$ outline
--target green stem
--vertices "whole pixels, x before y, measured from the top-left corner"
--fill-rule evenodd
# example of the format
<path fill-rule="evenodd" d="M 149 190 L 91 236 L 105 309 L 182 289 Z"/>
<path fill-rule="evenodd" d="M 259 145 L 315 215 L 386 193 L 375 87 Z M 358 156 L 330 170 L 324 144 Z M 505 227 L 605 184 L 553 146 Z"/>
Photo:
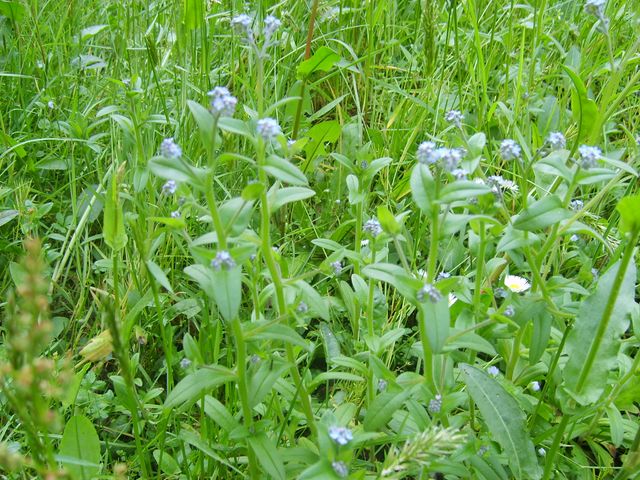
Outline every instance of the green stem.
<path fill-rule="evenodd" d="M 208 153 L 208 167 L 205 196 L 214 227 L 217 236 L 219 249 L 222 250 L 226 250 L 227 246 L 226 239 L 226 234 L 221 220 L 219 214 L 215 197 L 214 184 L 215 176 L 216 154 L 216 141 L 218 117 L 215 117 L 213 123 L 211 147 Z"/>
<path fill-rule="evenodd" d="M 407 274 L 411 275 L 411 268 L 409 264 L 403 249 L 397 236 L 394 236 L 393 239 L 394 245 L 396 248 L 397 253 L 404 268 Z M 373 257 L 373 261 L 375 261 L 375 254 Z"/>
<path fill-rule="evenodd" d="M 514 339 L 511 354 L 507 366 L 505 377 L 510 380 L 513 380 L 513 377 L 516 366 L 519 359 L 520 347 L 524 333 L 526 327 L 521 326 L 518 330 Z"/>
<path fill-rule="evenodd" d="M 138 414 L 139 403 L 139 399 L 135 388 L 134 379 L 129 357 L 122 342 L 118 325 L 119 319 L 120 300 L 119 295 L 119 253 L 116 251 L 112 251 L 113 259 L 113 311 L 107 316 L 107 320 L 111 333 L 114 353 L 122 370 L 128 394 L 135 403 L 135 405 L 131 405 L 131 411 L 134 439 L 136 447 L 136 451 L 140 465 L 142 479 L 150 478 L 147 462 L 147 456 L 142 445 L 141 438 L 140 422 Z"/>
<path fill-rule="evenodd" d="M 270 274 L 273 283 L 276 296 L 278 312 L 280 316 L 284 316 L 286 311 L 286 303 L 283 285 L 278 265 L 274 257 L 271 243 L 270 230 L 270 215 L 267 194 L 267 189 L 268 181 L 266 172 L 264 169 L 265 159 L 264 142 L 260 138 L 257 150 L 257 157 L 259 181 L 266 187 L 262 189 L 261 198 L 261 222 L 260 226 L 261 238 L 261 252 Z M 285 343 L 287 359 L 291 366 L 290 373 L 300 393 L 300 398 L 309 429 L 315 438 L 317 432 L 310 398 L 297 367 L 296 357 L 293 347 L 290 343 Z"/>
<path fill-rule="evenodd" d="M 565 328 L 561 341 L 552 360 L 546 376 L 547 381 L 546 381 L 543 389 L 540 393 L 536 407 L 528 422 L 529 429 L 532 430 L 538 415 L 543 403 L 543 399 L 547 398 L 546 393 L 552 387 L 555 370 L 556 369 L 570 331 L 573 329 L 573 323 L 569 323 Z"/>
<path fill-rule="evenodd" d="M 246 345 L 243 335 L 241 323 L 239 317 L 236 317 L 231 323 L 232 330 L 236 346 L 236 368 L 237 380 L 244 422 L 245 427 L 252 433 L 253 425 L 253 421 L 252 410 L 250 405 L 246 374 L 246 364 L 247 360 Z M 255 479 L 259 478 L 259 471 L 256 459 L 255 453 L 251 447 L 247 444 L 247 451 L 249 466 L 250 478 Z"/>
<path fill-rule="evenodd" d="M 437 392 L 436 387 L 433 369 L 433 352 L 431 348 L 426 331 L 426 320 L 422 309 L 418 307 L 418 317 L 419 329 L 424 359 L 424 375 L 428 386 L 432 392 Z"/>
<path fill-rule="evenodd" d="M 428 258 L 427 281 L 428 283 L 432 283 L 435 277 L 435 273 L 437 265 L 438 246 L 439 234 L 439 207 L 434 205 L 431 219 L 432 223 L 431 234 L 431 239 L 429 249 Z"/>
<path fill-rule="evenodd" d="M 634 440 L 628 452 L 625 464 L 623 466 L 613 480 L 625 480 L 631 478 L 633 472 L 637 472 L 640 465 L 640 425 L 636 432 Z"/>
<path fill-rule="evenodd" d="M 543 475 L 542 480 L 549 480 L 551 474 L 555 464 L 554 460 L 557 453 L 563 436 L 570 419 L 570 415 L 564 415 L 559 425 L 551 447 L 549 451 L 547 452 L 545 466 Z"/>
<path fill-rule="evenodd" d="M 356 206 L 355 230 L 354 249 L 357 254 L 361 253 L 362 231 L 363 221 L 362 217 L 363 213 L 363 203 L 361 200 Z M 360 260 L 354 262 L 354 273 L 359 276 L 360 273 Z"/>
<path fill-rule="evenodd" d="M 479 314 L 480 308 L 480 300 L 484 271 L 486 240 L 485 230 L 483 221 L 479 221 L 479 240 L 478 253 L 476 267 L 476 272 L 474 292 L 473 302 L 474 310 Z"/>

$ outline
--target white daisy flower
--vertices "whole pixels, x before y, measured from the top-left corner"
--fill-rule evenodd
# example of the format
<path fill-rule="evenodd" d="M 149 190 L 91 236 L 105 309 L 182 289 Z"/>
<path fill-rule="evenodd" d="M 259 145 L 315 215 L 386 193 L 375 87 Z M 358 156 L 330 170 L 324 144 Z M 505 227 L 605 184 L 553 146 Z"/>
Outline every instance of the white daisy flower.
<path fill-rule="evenodd" d="M 530 288 L 531 284 L 525 278 L 513 275 L 507 275 L 504 280 L 504 285 L 511 291 L 516 293 L 520 293 L 524 292 Z"/>

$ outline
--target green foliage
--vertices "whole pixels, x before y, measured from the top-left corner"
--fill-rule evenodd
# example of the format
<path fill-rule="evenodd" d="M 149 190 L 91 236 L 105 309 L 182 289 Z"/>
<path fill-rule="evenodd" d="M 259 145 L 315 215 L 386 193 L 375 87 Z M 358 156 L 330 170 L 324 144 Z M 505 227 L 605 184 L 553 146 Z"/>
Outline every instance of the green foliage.
<path fill-rule="evenodd" d="M 491 433 L 503 450 L 506 456 L 513 475 L 518 478 L 540 478 L 541 474 L 536 458 L 533 444 L 527 433 L 524 414 L 514 398 L 496 381 L 484 372 L 470 365 L 462 364 L 460 367 L 463 377 L 473 401 L 477 404 Z"/>
<path fill-rule="evenodd" d="M 58 459 L 70 473 L 74 479 L 83 480 L 87 480 L 95 477 L 100 471 L 100 464 L 101 456 L 100 441 L 97 432 L 89 419 L 81 415 L 77 415 L 70 418 L 66 424 L 60 444 Z"/>
<path fill-rule="evenodd" d="M 72 478 L 451 478 L 632 478 L 640 458 L 637 416 L 640 314 L 636 299 L 639 192 L 638 12 L 633 2 L 544 2 L 429 2 L 203 2 L 194 0 L 153 2 L 39 2 L 1 0 L 2 123 L 0 130 L 0 279 L 3 315 L 0 325 L 0 470 L 10 479 L 68 475 Z M 42 250 L 18 264 L 26 237 L 41 238 Z"/>

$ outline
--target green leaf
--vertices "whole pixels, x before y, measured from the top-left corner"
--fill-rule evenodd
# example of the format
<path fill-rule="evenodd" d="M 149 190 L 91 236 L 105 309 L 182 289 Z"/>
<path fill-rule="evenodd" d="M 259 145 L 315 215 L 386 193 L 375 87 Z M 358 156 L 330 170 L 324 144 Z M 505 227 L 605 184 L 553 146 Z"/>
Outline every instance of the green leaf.
<path fill-rule="evenodd" d="M 326 322 L 320 322 L 320 331 L 323 343 L 325 353 L 325 357 L 328 362 L 337 357 L 341 356 L 340 344 L 330 327 Z"/>
<path fill-rule="evenodd" d="M 360 203 L 364 201 L 365 197 L 364 193 L 360 191 L 359 181 L 357 177 L 353 174 L 349 174 L 346 179 L 347 186 L 348 192 L 348 200 L 351 205 L 355 205 Z"/>
<path fill-rule="evenodd" d="M 168 395 L 164 403 L 164 409 L 172 409 L 176 408 L 181 409 L 188 406 L 198 400 L 204 392 L 211 390 L 218 386 L 236 379 L 235 374 L 228 369 L 217 365 L 211 365 L 209 366 L 204 366 L 198 370 L 189 374 L 178 383 L 171 391 Z"/>
<path fill-rule="evenodd" d="M 532 320 L 533 327 L 529 349 L 529 361 L 530 365 L 534 365 L 540 360 L 546 349 L 550 339 L 552 319 L 552 315 L 546 308 L 546 303 L 538 300 L 532 310 L 527 310 L 528 318 Z"/>
<path fill-rule="evenodd" d="M 169 292 L 173 293 L 171 285 L 165 273 L 156 263 L 151 260 L 147 260 L 146 263 L 147 268 L 150 273 L 158 283 L 164 287 Z"/>
<path fill-rule="evenodd" d="M 19 212 L 16 210 L 5 210 L 0 212 L 0 226 L 1 226 L 9 222 L 18 216 Z"/>
<path fill-rule="evenodd" d="M 468 150 L 467 157 L 477 157 L 481 155 L 486 144 L 486 136 L 483 132 L 479 132 L 470 137 L 467 142 Z"/>
<path fill-rule="evenodd" d="M 570 212 L 563 207 L 562 201 L 558 195 L 549 195 L 533 203 L 513 219 L 513 227 L 519 230 L 528 231 L 540 230 L 552 225 L 556 224 L 570 216 Z"/>
<path fill-rule="evenodd" d="M 388 233 L 393 236 L 395 236 L 399 234 L 401 230 L 401 226 L 400 224 L 386 206 L 382 205 L 377 207 L 377 216 L 384 231 Z"/>
<path fill-rule="evenodd" d="M 203 145 L 207 151 L 212 148 L 214 131 L 214 119 L 211 113 L 204 107 L 200 104 L 191 100 L 187 100 L 187 104 L 197 125 Z"/>
<path fill-rule="evenodd" d="M 154 450 L 153 453 L 154 460 L 158 463 L 162 472 L 167 475 L 172 476 L 176 475 L 180 472 L 180 468 L 177 462 L 166 450 Z"/>
<path fill-rule="evenodd" d="M 249 225 L 253 211 L 254 202 L 245 200 L 241 197 L 234 197 L 223 203 L 218 209 L 219 216 L 224 229 L 229 236 L 233 237 L 241 235 Z"/>
<path fill-rule="evenodd" d="M 220 455 L 210 446 L 210 442 L 202 439 L 199 435 L 192 431 L 182 428 L 178 436 L 178 437 L 190 445 L 195 447 L 217 462 L 236 472 L 238 474 L 238 478 L 244 478 L 244 473 L 226 459 Z"/>
<path fill-rule="evenodd" d="M 366 411 L 363 426 L 366 431 L 376 431 L 382 428 L 386 425 L 397 410 L 401 409 L 404 403 L 412 393 L 412 389 L 408 388 L 397 392 L 385 392 L 377 396 Z"/>
<path fill-rule="evenodd" d="M 81 415 L 77 415 L 70 418 L 65 427 L 60 444 L 59 452 L 62 458 L 61 462 L 74 479 L 79 480 L 89 480 L 95 478 L 99 473 L 101 468 L 100 465 L 101 454 L 100 449 L 100 441 L 97 432 L 89 419 Z"/>
<path fill-rule="evenodd" d="M 108 28 L 110 26 L 105 24 L 101 24 L 99 25 L 95 25 L 85 28 L 80 31 L 80 38 L 83 42 L 89 38 L 93 37 L 99 33 L 103 30 Z"/>
<path fill-rule="evenodd" d="M 300 186 L 307 186 L 308 180 L 302 171 L 296 166 L 286 159 L 283 158 L 276 155 L 270 155 L 267 159 L 264 169 L 271 175 L 282 182 Z"/>
<path fill-rule="evenodd" d="M 214 397 L 207 395 L 204 401 L 204 408 L 205 414 L 215 422 L 228 433 L 232 432 L 235 428 L 240 427 L 240 423 L 236 420 L 222 403 Z"/>
<path fill-rule="evenodd" d="M 300 289 L 304 302 L 310 307 L 311 311 L 326 321 L 329 321 L 329 308 L 325 300 L 313 287 L 303 280 L 299 280 L 294 284 Z"/>
<path fill-rule="evenodd" d="M 636 265 L 631 261 L 626 271 L 606 329 L 599 345 L 595 334 L 602 320 L 608 300 L 612 294 L 614 281 L 622 261 L 618 261 L 601 276 L 593 293 L 580 303 L 580 308 L 573 328 L 568 335 L 564 352 L 569 356 L 563 372 L 564 386 L 570 395 L 582 405 L 592 404 L 598 400 L 609 382 L 608 379 L 609 371 L 617 367 L 617 359 L 620 346 L 620 338 L 625 332 L 629 323 L 629 315 L 635 307 L 634 295 L 635 289 Z M 575 391 L 590 350 L 597 348 L 596 358 L 588 373 L 580 392 Z"/>
<path fill-rule="evenodd" d="M 257 435 L 247 437 L 247 442 L 256 455 L 260 464 L 266 473 L 275 479 L 286 480 L 286 475 L 283 462 L 277 450 L 275 443 L 267 437 L 265 433 L 261 433 Z"/>
<path fill-rule="evenodd" d="M 435 183 L 428 165 L 416 164 L 413 169 L 411 174 L 410 181 L 411 191 L 413 200 L 421 211 L 426 214 L 430 214 L 435 200 Z"/>
<path fill-rule="evenodd" d="M 292 328 L 286 325 L 275 323 L 253 322 L 244 328 L 246 328 L 243 332 L 246 342 L 254 341 L 277 340 L 301 347 L 305 350 L 310 350 L 309 342 L 304 339 Z"/>
<path fill-rule="evenodd" d="M 340 136 L 341 130 L 340 124 L 334 120 L 318 123 L 309 129 L 304 135 L 310 139 L 305 146 L 307 162 L 318 156 L 323 155 L 327 153 L 324 147 L 324 143 L 335 143 Z"/>
<path fill-rule="evenodd" d="M 569 182 L 574 174 L 569 167 L 567 167 L 566 163 L 570 152 L 567 150 L 558 150 L 550 153 L 550 154 L 536 162 L 533 166 L 534 170 L 543 174 L 558 176 Z"/>
<path fill-rule="evenodd" d="M 200 25 L 200 20 L 203 16 L 203 9 L 202 2 L 195 0 L 183 0 L 183 24 L 188 30 L 192 30 L 196 28 Z"/>
<path fill-rule="evenodd" d="M 305 187 L 285 187 L 277 190 L 271 200 L 270 209 L 271 212 L 275 212 L 285 204 L 291 203 L 313 197 L 317 193 L 313 190 Z"/>
<path fill-rule="evenodd" d="M 328 72 L 340 60 L 340 56 L 328 47 L 322 46 L 314 53 L 312 57 L 302 62 L 297 68 L 297 76 L 300 80 L 306 78 L 313 73 L 319 71 Z"/>
<path fill-rule="evenodd" d="M 241 303 L 242 287 L 241 289 L 242 277 L 241 268 L 237 266 L 229 270 L 223 269 L 217 270 L 201 265 L 191 265 L 184 269 L 185 273 L 197 282 L 202 290 L 215 302 L 219 312 L 226 321 L 232 321 L 238 313 Z"/>
<path fill-rule="evenodd" d="M 598 183 L 603 183 L 608 181 L 612 179 L 616 176 L 616 172 L 610 169 L 606 168 L 592 168 L 588 169 L 581 169 L 576 176 L 578 186 L 579 185 L 590 185 Z"/>
<path fill-rule="evenodd" d="M 321 384 L 325 382 L 331 381 L 354 382 L 364 382 L 365 380 L 363 377 L 352 373 L 339 371 L 329 371 L 318 374 L 314 377 L 312 381 L 308 384 L 309 391 L 313 391 Z"/>
<path fill-rule="evenodd" d="M 375 176 L 379 172 L 386 167 L 392 163 L 393 159 L 389 157 L 382 157 L 372 161 L 362 173 L 362 177 L 365 183 L 370 182 Z"/>
<path fill-rule="evenodd" d="M 199 190 L 203 189 L 203 179 L 206 178 L 206 170 L 194 167 L 188 164 L 181 158 L 176 159 L 174 158 L 171 159 L 157 156 L 150 159 L 148 165 L 150 170 L 156 175 L 162 178 L 188 184 Z"/>
<path fill-rule="evenodd" d="M 247 138 L 253 138 L 252 131 L 247 123 L 247 122 L 237 119 L 230 117 L 222 117 L 218 119 L 218 126 L 222 131 L 239 135 L 243 136 Z"/>
<path fill-rule="evenodd" d="M 563 68 L 570 78 L 574 86 L 571 97 L 573 120 L 578 124 L 579 128 L 578 139 L 581 141 L 585 140 L 590 132 L 598 116 L 598 109 L 596 104 L 592 99 L 588 98 L 587 91 L 583 81 L 570 67 L 563 65 Z"/>
<path fill-rule="evenodd" d="M 158 223 L 163 224 L 171 228 L 178 229 L 185 228 L 186 224 L 182 217 L 178 218 L 166 217 L 147 217 L 147 220 L 153 221 Z"/>
<path fill-rule="evenodd" d="M 273 361 L 263 361 L 251 377 L 249 383 L 249 401 L 252 408 L 259 404 L 268 394 L 282 375 L 289 367 L 288 363 L 274 359 Z"/>
<path fill-rule="evenodd" d="M 265 185 L 259 182 L 249 184 L 244 187 L 241 194 L 241 198 L 246 201 L 254 201 L 259 199 L 261 195 L 263 190 L 265 189 Z"/>
<path fill-rule="evenodd" d="M 26 8 L 23 4 L 18 1 L 8 1 L 4 0 L 0 2 L 0 15 L 4 16 L 15 22 L 19 22 L 23 20 L 25 16 L 26 12 Z"/>
<path fill-rule="evenodd" d="M 490 188 L 486 185 L 477 183 L 472 181 L 459 180 L 445 186 L 441 191 L 439 199 L 441 203 L 450 203 L 463 200 L 469 200 L 476 197 L 491 192 Z"/>
<path fill-rule="evenodd" d="M 460 369 L 469 393 L 478 407 L 493 437 L 500 445 L 509 463 L 514 478 L 525 479 L 537 479 L 542 476 L 537 461 L 533 443 L 527 434 L 528 430 L 525 417 L 517 402 L 497 381 L 481 370 L 468 364 L 460 364 Z"/>
<path fill-rule="evenodd" d="M 124 222 L 122 206 L 119 200 L 115 173 L 112 177 L 109 189 L 106 194 L 104 213 L 103 234 L 105 242 L 115 251 L 121 250 L 127 244 L 127 237 L 124 226 Z"/>
<path fill-rule="evenodd" d="M 623 419 L 619 409 L 614 405 L 609 405 L 606 409 L 609 422 L 610 433 L 611 441 L 614 446 L 618 447 L 622 445 L 624 438 L 624 430 Z"/>
<path fill-rule="evenodd" d="M 628 196 L 621 199 L 615 209 L 619 212 L 621 218 L 619 227 L 622 232 L 635 232 L 640 230 L 640 195 L 636 195 L 632 196 Z"/>
<path fill-rule="evenodd" d="M 409 299 L 415 300 L 416 291 L 422 286 L 422 282 L 414 278 L 408 276 L 404 269 L 397 265 L 385 263 L 376 263 L 365 267 L 362 271 L 363 275 L 376 280 L 386 282 L 393 286 L 403 295 Z"/>
<path fill-rule="evenodd" d="M 442 299 L 436 303 L 427 300 L 419 305 L 420 312 L 419 321 L 424 322 L 424 329 L 430 345 L 434 353 L 440 353 L 442 352 L 449 334 L 450 326 L 450 316 L 447 296 L 444 294 Z"/>

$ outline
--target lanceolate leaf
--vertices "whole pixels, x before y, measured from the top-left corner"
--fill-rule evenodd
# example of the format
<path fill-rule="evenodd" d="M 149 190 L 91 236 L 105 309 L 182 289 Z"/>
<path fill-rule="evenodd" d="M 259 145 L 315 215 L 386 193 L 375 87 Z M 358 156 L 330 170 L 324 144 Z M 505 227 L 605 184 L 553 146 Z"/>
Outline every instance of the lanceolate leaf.
<path fill-rule="evenodd" d="M 127 237 L 124 226 L 123 211 L 122 206 L 119 201 L 117 189 L 117 182 L 114 173 L 109 189 L 106 193 L 106 198 L 104 212 L 103 234 L 105 242 L 115 251 L 122 249 L 126 245 Z"/>
<path fill-rule="evenodd" d="M 441 353 L 445 344 L 447 338 L 449 334 L 450 324 L 450 317 L 447 297 L 445 296 L 439 302 L 433 303 L 428 300 L 419 304 L 420 313 L 419 317 L 419 321 L 424 323 L 424 330 L 429 341 L 430 346 L 434 353 Z"/>
<path fill-rule="evenodd" d="M 493 437 L 501 446 L 512 470 L 512 477 L 520 479 L 538 479 L 541 475 L 537 461 L 533 443 L 527 433 L 527 428 L 524 414 L 515 399 L 494 379 L 484 372 L 475 367 L 465 364 L 460 364 L 463 379 L 473 400 L 477 405 Z"/>
<path fill-rule="evenodd" d="M 385 426 L 392 416 L 395 411 L 399 410 L 412 393 L 412 389 L 406 389 L 396 392 L 385 392 L 377 396 L 368 408 L 364 421 L 364 429 L 368 431 L 375 431 Z"/>
<path fill-rule="evenodd" d="M 411 190 L 413 199 L 416 204 L 423 213 L 430 213 L 435 199 L 435 183 L 428 166 L 421 164 L 417 164 L 413 169 L 410 180 Z"/>
<path fill-rule="evenodd" d="M 205 293 L 214 300 L 221 316 L 227 321 L 232 321 L 238 313 L 241 303 L 242 287 L 241 289 L 242 277 L 241 268 L 237 266 L 229 270 L 222 269 L 218 270 L 202 265 L 192 265 L 185 268 L 184 272 L 197 282 Z"/>
<path fill-rule="evenodd" d="M 570 215 L 569 211 L 563 208 L 562 201 L 558 195 L 549 195 L 535 202 L 528 207 L 513 220 L 513 227 L 519 230 L 530 231 L 540 230 L 545 228 L 569 217 Z"/>
<path fill-rule="evenodd" d="M 203 367 L 195 372 L 189 374 L 176 385 L 171 391 L 167 397 L 164 404 L 165 409 L 179 408 L 192 403 L 199 399 L 202 394 L 220 385 L 233 380 L 236 378 L 234 373 L 224 367 L 213 365 Z"/>
<path fill-rule="evenodd" d="M 279 455 L 274 442 L 263 433 L 259 434 L 259 435 L 247 437 L 248 442 L 266 473 L 272 478 L 285 480 L 287 478 L 281 456 Z"/>
<path fill-rule="evenodd" d="M 607 385 L 609 371 L 616 367 L 621 335 L 626 331 L 629 323 L 629 315 L 635 305 L 634 298 L 636 271 L 635 263 L 631 261 L 624 276 L 609 322 L 599 345 L 595 334 L 602 319 L 607 301 L 612 293 L 612 287 L 621 262 L 617 261 L 599 280 L 595 292 L 582 302 L 573 329 L 568 335 L 565 350 L 569 357 L 563 373 L 564 377 L 564 385 L 572 396 L 581 404 L 586 405 L 597 401 Z M 576 392 L 578 381 L 589 352 L 592 348 L 597 348 L 597 355 L 580 392 Z"/>
<path fill-rule="evenodd" d="M 99 474 L 100 468 L 100 461 L 101 457 L 99 437 L 94 427 L 89 419 L 81 415 L 77 415 L 70 418 L 65 427 L 60 446 L 60 460 L 65 467 L 74 478 L 80 480 L 87 480 L 95 478 Z"/>

